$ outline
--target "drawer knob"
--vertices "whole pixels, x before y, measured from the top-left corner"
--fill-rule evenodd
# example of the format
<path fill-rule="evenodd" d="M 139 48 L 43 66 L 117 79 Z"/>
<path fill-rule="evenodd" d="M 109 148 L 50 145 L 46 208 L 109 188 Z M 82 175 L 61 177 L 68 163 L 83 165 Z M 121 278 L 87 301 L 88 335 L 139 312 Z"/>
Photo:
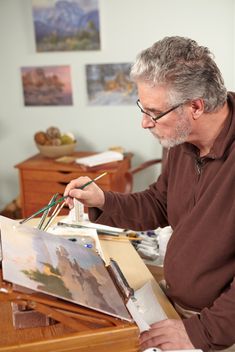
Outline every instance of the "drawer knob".
<path fill-rule="evenodd" d="M 64 182 L 60 181 L 62 182 L 58 182 L 58 184 L 65 186 L 67 186 L 68 182 Z"/>
<path fill-rule="evenodd" d="M 58 171 L 59 173 L 64 174 L 70 174 L 71 172 L 72 171 L 59 170 Z"/>

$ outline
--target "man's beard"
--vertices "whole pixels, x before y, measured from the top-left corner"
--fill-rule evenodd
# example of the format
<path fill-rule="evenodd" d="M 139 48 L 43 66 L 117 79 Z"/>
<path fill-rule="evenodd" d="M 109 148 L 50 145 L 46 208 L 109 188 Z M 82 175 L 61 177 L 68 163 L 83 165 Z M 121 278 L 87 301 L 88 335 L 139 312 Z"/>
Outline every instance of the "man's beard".
<path fill-rule="evenodd" d="M 171 138 L 166 138 L 162 137 L 154 132 L 154 128 L 150 129 L 150 131 L 159 141 L 161 145 L 165 148 L 170 148 L 180 144 L 182 144 L 186 142 L 190 133 L 192 129 L 187 116 L 185 115 L 183 116 L 181 115 L 178 120 L 175 129 L 174 134 Z"/>

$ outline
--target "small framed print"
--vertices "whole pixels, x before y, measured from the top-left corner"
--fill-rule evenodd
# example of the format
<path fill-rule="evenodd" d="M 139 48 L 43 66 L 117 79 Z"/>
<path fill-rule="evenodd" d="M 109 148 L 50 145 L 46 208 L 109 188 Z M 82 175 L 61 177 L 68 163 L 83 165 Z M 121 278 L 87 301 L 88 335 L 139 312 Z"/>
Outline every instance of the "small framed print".
<path fill-rule="evenodd" d="M 40 67 L 21 67 L 21 74 L 23 90 L 24 102 L 25 106 L 69 106 L 73 104 L 72 97 L 71 77 L 70 72 L 70 66 L 44 66 Z"/>

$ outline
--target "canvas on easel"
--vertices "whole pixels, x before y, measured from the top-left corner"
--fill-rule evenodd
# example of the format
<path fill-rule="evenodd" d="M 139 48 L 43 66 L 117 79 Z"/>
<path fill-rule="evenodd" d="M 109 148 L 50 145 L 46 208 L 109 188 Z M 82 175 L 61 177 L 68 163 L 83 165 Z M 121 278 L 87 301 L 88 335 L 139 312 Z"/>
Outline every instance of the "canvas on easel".
<path fill-rule="evenodd" d="M 19 222 L 0 216 L 0 225 L 3 257 L 2 266 L 4 280 L 24 287 L 60 298 L 128 321 L 133 321 L 121 296 L 111 278 L 101 258 L 93 249 L 85 247 L 77 243 L 39 230 L 34 228 L 19 224 Z"/>

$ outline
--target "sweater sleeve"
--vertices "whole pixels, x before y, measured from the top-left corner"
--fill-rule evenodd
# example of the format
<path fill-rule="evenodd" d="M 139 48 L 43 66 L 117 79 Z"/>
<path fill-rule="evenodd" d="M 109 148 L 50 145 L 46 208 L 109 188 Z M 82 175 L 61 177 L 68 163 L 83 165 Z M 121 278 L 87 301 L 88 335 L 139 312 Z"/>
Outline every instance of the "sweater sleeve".
<path fill-rule="evenodd" d="M 167 191 L 165 182 L 163 176 L 160 176 L 157 182 L 153 184 L 146 190 L 142 192 L 138 192 L 131 194 L 123 194 L 115 192 L 104 192 L 105 196 L 105 204 L 103 210 L 95 208 L 89 208 L 89 217 L 91 221 L 112 226 L 140 231 L 154 229 L 160 226 L 163 227 L 168 225 L 167 217 L 166 196 Z"/>
<path fill-rule="evenodd" d="M 227 348 L 235 343 L 235 278 L 229 288 L 218 297 L 210 308 L 204 308 L 199 315 L 192 316 L 191 318 L 183 320 L 187 332 L 192 343 L 195 347 L 203 350 L 203 351 L 224 349 Z"/>

